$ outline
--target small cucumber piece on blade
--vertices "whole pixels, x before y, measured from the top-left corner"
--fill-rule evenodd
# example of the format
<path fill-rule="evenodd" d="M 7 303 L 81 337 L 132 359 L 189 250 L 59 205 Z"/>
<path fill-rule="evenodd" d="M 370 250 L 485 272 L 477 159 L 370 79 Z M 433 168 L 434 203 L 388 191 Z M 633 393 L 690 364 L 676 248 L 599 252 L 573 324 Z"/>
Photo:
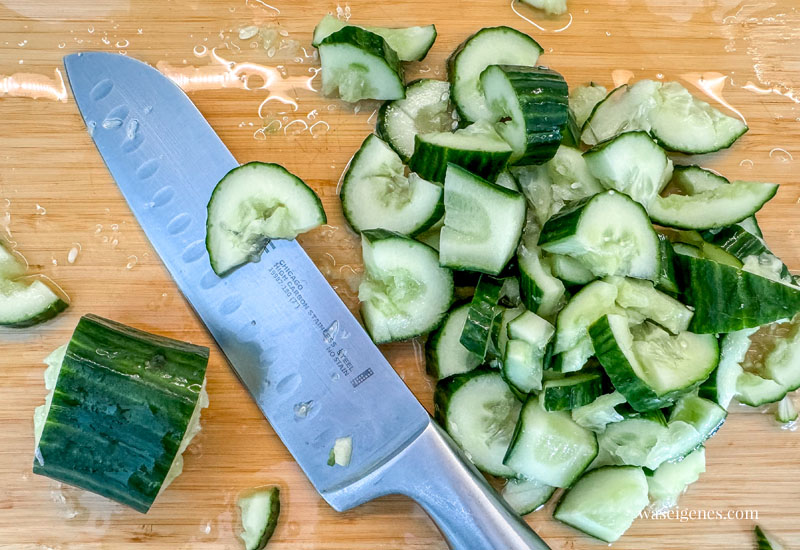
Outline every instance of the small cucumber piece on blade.
<path fill-rule="evenodd" d="M 586 473 L 560 500 L 554 512 L 554 518 L 600 540 L 611 543 L 619 539 L 648 504 L 648 486 L 646 477 L 641 468 L 626 466 L 605 466 Z"/>
<path fill-rule="evenodd" d="M 239 535 L 244 544 L 246 550 L 263 550 L 274 533 L 280 512 L 280 493 L 278 487 L 260 487 L 248 491 L 239 497 L 237 504 L 241 512 L 241 520 L 243 531 Z"/>
<path fill-rule="evenodd" d="M 516 472 L 503 463 L 503 458 L 511 440 L 520 411 L 521 404 L 511 389 L 497 371 L 486 369 L 477 369 L 467 373 L 455 375 L 438 381 L 434 395 L 435 415 L 437 420 L 464 451 L 472 463 L 481 471 L 501 477 L 516 477 Z"/>
<path fill-rule="evenodd" d="M 516 164 L 541 164 L 551 159 L 562 142 L 569 115 L 568 106 L 568 89 L 565 80 L 559 73 L 544 67 L 530 67 L 511 65 L 490 65 L 480 74 L 480 83 L 497 131 L 512 147 L 513 152 L 509 161 Z"/>
<path fill-rule="evenodd" d="M 457 124 L 457 117 L 454 113 L 449 101 L 450 89 L 448 82 L 436 80 L 422 79 L 406 84 L 405 98 L 384 103 L 379 111 L 376 131 L 400 156 L 406 163 L 414 153 L 415 135 L 453 131 Z"/>
<path fill-rule="evenodd" d="M 375 343 L 384 343 L 411 338 L 431 331 L 441 323 L 453 300 L 454 285 L 452 273 L 449 269 L 440 267 L 437 252 L 428 246 L 405 236 L 383 230 L 362 231 L 362 250 L 365 269 L 365 277 L 359 287 L 359 299 L 361 303 L 361 313 L 366 329 Z"/>
<path fill-rule="evenodd" d="M 480 87 L 480 75 L 490 65 L 516 65 L 532 67 L 536 65 L 539 56 L 543 51 L 540 45 L 528 35 L 506 26 L 483 28 L 465 40 L 448 59 L 448 74 L 451 85 L 451 97 L 461 117 L 466 121 L 489 120 L 492 115 Z"/>
<path fill-rule="evenodd" d="M 422 233 L 436 223 L 444 215 L 443 189 L 441 185 L 424 180 L 415 174 L 405 175 L 401 159 L 389 146 L 374 134 L 370 134 L 352 159 L 344 176 L 340 194 L 344 215 L 349 225 L 357 232 L 373 229 L 384 229 L 412 236 Z"/>
<path fill-rule="evenodd" d="M 270 163 L 252 162 L 235 168 L 223 177 L 214 189 L 208 205 L 206 245 L 212 267 L 216 274 L 222 276 L 249 262 L 258 261 L 270 239 L 293 239 L 298 235 L 325 223 L 327 219 L 319 197 L 308 185 L 279 165 Z"/>
<path fill-rule="evenodd" d="M 315 28 L 312 41 L 312 46 L 319 47 L 325 38 L 347 26 L 357 26 L 382 37 L 397 54 L 400 61 L 418 61 L 424 58 L 432 46 L 437 36 L 437 32 L 434 25 L 404 27 L 394 28 L 366 26 L 359 26 L 339 19 L 331 15 L 326 15 Z"/>
<path fill-rule="evenodd" d="M 390 100 L 405 98 L 405 89 L 403 81 L 403 71 L 397 54 L 381 36 L 355 26 L 346 26 L 324 38 L 319 45 L 322 79 L 322 91 L 325 96 L 331 96 L 337 93 L 340 98 L 347 102 L 354 102 L 365 99 Z"/>

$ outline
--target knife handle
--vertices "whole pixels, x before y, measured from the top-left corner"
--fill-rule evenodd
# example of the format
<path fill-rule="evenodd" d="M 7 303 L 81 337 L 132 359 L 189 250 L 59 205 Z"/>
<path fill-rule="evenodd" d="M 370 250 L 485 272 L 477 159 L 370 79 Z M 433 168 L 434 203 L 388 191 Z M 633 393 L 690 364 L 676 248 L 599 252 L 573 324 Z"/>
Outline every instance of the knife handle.
<path fill-rule="evenodd" d="M 390 494 L 402 494 L 411 498 L 421 505 L 433 520 L 454 550 L 549 550 L 549 546 L 505 503 L 456 446 L 452 440 L 432 419 L 426 428 L 400 451 L 359 481 L 324 495 L 326 499 L 336 510 L 343 511 L 378 497 Z"/>

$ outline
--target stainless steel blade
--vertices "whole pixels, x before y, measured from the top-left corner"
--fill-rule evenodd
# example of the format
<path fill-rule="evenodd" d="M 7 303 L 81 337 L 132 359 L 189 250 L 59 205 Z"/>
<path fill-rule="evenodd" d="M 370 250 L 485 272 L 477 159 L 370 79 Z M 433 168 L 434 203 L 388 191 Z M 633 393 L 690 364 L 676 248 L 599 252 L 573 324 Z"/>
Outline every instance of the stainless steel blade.
<path fill-rule="evenodd" d="M 67 56 L 64 61 L 72 91 L 94 142 L 140 224 L 188 301 L 209 329 L 237 373 L 287 448 L 322 495 L 361 479 L 423 430 L 430 418 L 299 245 L 293 241 L 274 241 L 260 263 L 247 265 L 222 279 L 212 272 L 205 247 L 206 204 L 217 181 L 238 163 L 186 95 L 156 69 L 120 54 L 84 53 Z M 353 437 L 352 463 L 346 468 L 327 466 L 328 454 L 336 438 Z"/>

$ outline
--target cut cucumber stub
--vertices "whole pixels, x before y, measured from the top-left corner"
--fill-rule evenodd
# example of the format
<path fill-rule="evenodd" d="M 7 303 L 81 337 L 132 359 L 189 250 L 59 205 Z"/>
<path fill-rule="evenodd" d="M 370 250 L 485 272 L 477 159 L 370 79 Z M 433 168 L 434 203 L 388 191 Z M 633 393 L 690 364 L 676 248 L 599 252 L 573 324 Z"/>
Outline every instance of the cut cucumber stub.
<path fill-rule="evenodd" d="M 660 254 L 658 238 L 643 208 L 624 194 L 613 191 L 608 191 L 574 203 L 549 219 L 543 228 L 538 243 L 547 252 L 572 256 L 598 276 L 621 275 L 654 280 L 658 276 Z"/>
<path fill-rule="evenodd" d="M 208 211 L 206 243 L 212 268 L 216 274 L 221 276 L 248 262 L 258 261 L 270 239 L 293 239 L 299 234 L 326 223 L 327 219 L 319 197 L 308 185 L 279 165 L 270 163 L 252 162 L 233 169 L 222 178 L 215 188 L 208 204 Z"/>
<path fill-rule="evenodd" d="M 525 3 L 542 10 L 551 15 L 560 15 L 567 12 L 567 0 L 521 0 Z"/>
<path fill-rule="evenodd" d="M 496 351 L 493 347 L 499 333 L 503 308 L 499 306 L 503 288 L 503 280 L 482 274 L 476 286 L 474 294 L 470 303 L 462 330 L 459 337 L 460 344 L 470 352 L 476 355 L 481 361 L 491 355 L 496 355 Z"/>
<path fill-rule="evenodd" d="M 610 543 L 619 539 L 648 504 L 648 486 L 646 476 L 640 468 L 620 466 L 606 466 L 586 473 L 562 498 L 555 509 L 554 518 L 591 536 Z"/>
<path fill-rule="evenodd" d="M 357 232 L 372 229 L 384 229 L 413 236 L 425 231 L 440 219 L 444 213 L 443 192 L 441 185 L 429 182 L 412 173 L 407 177 L 401 160 L 394 150 L 374 134 L 370 134 L 352 159 L 344 176 L 340 195 L 344 215 L 350 226 Z"/>
<path fill-rule="evenodd" d="M 617 287 L 617 294 L 616 301 L 617 305 L 627 310 L 635 312 L 657 323 L 672 333 L 676 334 L 688 330 L 693 312 L 677 300 L 655 289 L 651 281 L 617 277 L 609 277 L 604 280 Z"/>
<path fill-rule="evenodd" d="M 405 98 L 384 103 L 378 113 L 377 132 L 400 156 L 404 163 L 410 159 L 414 151 L 416 135 L 452 131 L 457 126 L 457 117 L 452 110 L 449 100 L 449 83 L 436 80 L 422 79 L 407 84 L 405 91 Z"/>
<path fill-rule="evenodd" d="M 363 26 L 359 27 L 382 37 L 397 54 L 400 61 L 418 61 L 423 59 L 432 46 L 437 36 L 437 32 L 434 25 L 394 28 Z M 312 41 L 312 46 L 319 47 L 325 38 L 347 26 L 357 26 L 330 15 L 326 15 L 315 28 Z"/>
<path fill-rule="evenodd" d="M 430 335 L 426 343 L 426 368 L 428 373 L 437 380 L 453 375 L 471 371 L 479 366 L 482 361 L 482 357 L 471 352 L 461 344 L 460 340 L 470 308 L 470 304 L 463 304 L 450 311 L 439 329 Z"/>
<path fill-rule="evenodd" d="M 145 514 L 163 487 L 170 482 L 174 466 L 188 443 L 184 437 L 197 432 L 193 423 L 201 405 L 209 349 L 149 334 L 91 315 L 81 318 L 69 343 L 58 373 L 48 410 L 37 411 L 37 417 L 46 417 L 33 460 L 33 472 L 100 494 Z"/>
<path fill-rule="evenodd" d="M 322 78 L 322 90 L 324 95 L 331 96 L 337 93 L 343 101 L 354 102 L 364 99 L 391 100 L 405 98 L 405 89 L 403 81 L 403 72 L 397 54 L 381 36 L 355 26 L 346 26 L 321 40 L 319 47 Z"/>
<path fill-rule="evenodd" d="M 625 397 L 617 391 L 612 393 L 599 396 L 592 402 L 578 408 L 572 409 L 571 414 L 574 421 L 581 426 L 597 433 L 602 432 L 606 429 L 607 425 L 621 421 L 625 418 L 616 410 L 617 406 L 626 403 Z"/>
<path fill-rule="evenodd" d="M 607 188 L 616 190 L 626 194 L 641 204 L 647 206 L 661 191 L 671 179 L 673 166 L 663 149 L 658 146 L 647 133 L 639 131 L 626 132 L 609 141 L 602 143 L 584 154 L 589 171 Z"/>
<path fill-rule="evenodd" d="M 680 496 L 685 492 L 688 486 L 698 480 L 700 475 L 706 471 L 705 449 L 701 448 L 687 455 L 682 461 L 665 463 L 658 467 L 652 475 L 647 477 L 649 497 L 655 509 L 661 511 L 668 510 L 676 505 Z"/>
<path fill-rule="evenodd" d="M 480 83 L 489 109 L 498 132 L 512 147 L 513 151 L 510 161 L 517 164 L 541 164 L 551 159 L 562 142 L 568 118 L 568 89 L 565 80 L 559 73 L 544 67 L 531 67 L 511 65 L 490 65 L 480 74 Z"/>
<path fill-rule="evenodd" d="M 737 382 L 743 371 L 741 364 L 751 344 L 749 336 L 755 332 L 757 328 L 752 328 L 729 333 L 722 336 L 720 342 L 720 360 L 718 366 L 708 379 L 699 387 L 699 395 L 715 402 L 723 408 L 727 410 L 737 391 Z"/>
<path fill-rule="evenodd" d="M 793 317 L 800 309 L 800 288 L 784 284 L 726 265 L 704 258 L 698 258 L 675 253 L 676 268 L 682 290 L 683 301 L 695 310 L 689 330 L 698 333 L 725 333 L 758 326 Z"/>
<path fill-rule="evenodd" d="M 617 286 L 603 281 L 595 281 L 586 286 L 573 296 L 559 314 L 557 319 L 554 353 L 561 353 L 576 347 L 581 341 L 588 337 L 588 328 L 599 319 L 610 312 L 618 311 L 615 305 L 618 292 Z"/>
<path fill-rule="evenodd" d="M 597 442 L 594 433 L 574 423 L 567 411 L 546 411 L 540 406 L 538 397 L 530 396 L 524 405 L 504 463 L 520 476 L 558 487 L 568 487 L 575 481 L 597 455 Z"/>
<path fill-rule="evenodd" d="M 682 331 L 676 337 L 649 323 L 645 323 L 632 332 L 628 325 L 628 319 L 620 315 L 606 315 L 592 325 L 589 330 L 597 357 L 617 390 L 624 395 L 632 407 L 638 411 L 647 411 L 668 406 L 679 396 L 691 390 L 707 378 L 718 364 L 719 350 L 715 335 L 700 335 Z"/>
<path fill-rule="evenodd" d="M 671 194 L 665 197 L 657 196 L 646 207 L 653 222 L 664 226 L 699 230 L 725 227 L 743 220 L 753 215 L 776 194 L 778 186 L 774 184 L 754 182 L 737 181 L 690 195 Z"/>
<path fill-rule="evenodd" d="M 489 120 L 492 115 L 483 95 L 479 79 L 482 72 L 490 65 L 516 65 L 534 67 L 543 50 L 535 40 L 517 30 L 504 26 L 483 28 L 465 40 L 448 59 L 448 74 L 451 85 L 451 97 L 462 118 L 468 121 Z"/>
<path fill-rule="evenodd" d="M 39 279 L 28 281 L 21 280 L 11 281 L 0 278 L 0 325 L 12 328 L 23 328 L 32 326 L 51 319 L 68 307 L 68 303 L 61 298 Z"/>
<path fill-rule="evenodd" d="M 633 85 L 624 85 L 614 90 L 596 107 L 583 127 L 582 140 L 592 146 L 612 138 L 625 131 L 641 130 L 648 131 L 666 150 L 695 154 L 712 152 L 728 147 L 747 131 L 747 126 L 739 120 L 725 115 L 708 104 L 695 98 L 682 86 L 675 82 L 662 83 L 643 79 Z"/>
<path fill-rule="evenodd" d="M 546 381 L 543 385 L 539 398 L 541 406 L 547 411 L 572 410 L 590 404 L 602 394 L 602 375 L 598 372 L 587 373 L 589 372 L 567 376 L 563 378 Z"/>
<path fill-rule="evenodd" d="M 689 425 L 697 432 L 695 440 L 690 437 L 683 440 L 679 440 L 673 445 L 674 457 L 679 458 L 698 448 L 703 442 L 715 434 L 723 424 L 727 415 L 727 411 L 714 402 L 699 396 L 692 392 L 678 399 L 670 413 L 668 427 L 674 427 L 682 423 Z"/>
<path fill-rule="evenodd" d="M 595 83 L 590 84 L 573 88 L 570 93 L 569 101 L 569 105 L 574 117 L 578 128 L 582 128 L 584 124 L 591 114 L 597 104 L 601 102 L 607 95 L 607 89 Z"/>
<path fill-rule="evenodd" d="M 437 419 L 476 467 L 484 472 L 501 477 L 516 477 L 515 471 L 503 464 L 503 458 L 510 442 L 520 413 L 521 404 L 497 370 L 477 369 L 468 373 L 455 375 L 438 382 L 434 394 L 435 414 Z"/>
<path fill-rule="evenodd" d="M 261 487 L 248 491 L 238 498 L 237 504 L 241 512 L 241 520 L 243 531 L 239 535 L 243 542 L 246 550 L 263 550 L 274 532 L 280 512 L 280 496 L 278 487 Z"/>
<path fill-rule="evenodd" d="M 518 479 L 509 479 L 501 492 L 501 496 L 512 508 L 516 512 L 520 515 L 525 515 L 534 512 L 543 506 L 552 496 L 557 488 L 542 483 L 536 480 Z"/>
<path fill-rule="evenodd" d="M 438 182 L 444 182 L 448 163 L 455 164 L 487 180 L 494 181 L 504 169 L 511 154 L 511 148 L 488 122 L 480 122 L 454 132 L 442 132 L 416 135 L 414 152 L 409 161 L 409 168 L 424 178 Z"/>
<path fill-rule="evenodd" d="M 383 343 L 411 338 L 429 332 L 438 326 L 447 312 L 453 299 L 453 279 L 451 270 L 440 267 L 436 251 L 424 244 L 404 236 L 383 230 L 370 230 L 362 233 L 362 249 L 366 276 L 358 288 L 362 317 L 367 330 L 375 343 Z"/>
<path fill-rule="evenodd" d="M 448 164 L 444 191 L 445 213 L 445 224 L 440 233 L 440 258 L 442 265 L 458 269 L 467 269 L 496 275 L 501 272 L 513 255 L 519 241 L 525 220 L 526 203 L 523 195 L 491 183 L 454 164 Z"/>

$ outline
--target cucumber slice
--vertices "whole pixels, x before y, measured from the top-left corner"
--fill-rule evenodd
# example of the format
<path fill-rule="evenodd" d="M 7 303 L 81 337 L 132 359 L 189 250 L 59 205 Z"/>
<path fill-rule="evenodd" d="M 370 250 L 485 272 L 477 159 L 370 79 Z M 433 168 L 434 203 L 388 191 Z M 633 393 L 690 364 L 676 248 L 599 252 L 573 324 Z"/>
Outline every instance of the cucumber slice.
<path fill-rule="evenodd" d="M 552 496 L 557 488 L 542 483 L 536 480 L 518 479 L 509 479 L 501 491 L 501 495 L 506 502 L 516 512 L 520 515 L 526 515 L 536 511 L 542 507 Z"/>
<path fill-rule="evenodd" d="M 658 467 L 652 475 L 647 477 L 649 495 L 653 507 L 657 510 L 662 511 L 670 509 L 677 505 L 678 498 L 685 492 L 688 486 L 698 480 L 700 475 L 706 471 L 705 449 L 701 448 L 687 455 L 682 461 L 665 463 Z"/>
<path fill-rule="evenodd" d="M 510 65 L 490 65 L 480 74 L 480 81 L 486 101 L 498 132 L 512 147 L 513 151 L 510 161 L 517 164 L 541 164 L 551 159 L 562 141 L 568 120 L 568 88 L 563 76 L 553 70 L 543 67 L 530 67 Z"/>
<path fill-rule="evenodd" d="M 638 411 L 646 411 L 667 406 L 681 395 L 693 389 L 708 377 L 718 364 L 719 352 L 717 341 L 713 335 L 704 335 L 682 332 L 675 336 L 649 323 L 643 325 L 633 334 L 628 325 L 628 318 L 618 315 L 605 315 L 591 326 L 589 330 L 597 357 L 617 390 L 624 395 L 632 407 Z"/>
<path fill-rule="evenodd" d="M 580 86 L 572 89 L 570 93 L 569 102 L 570 109 L 573 114 L 576 124 L 581 129 L 598 103 L 599 103 L 605 98 L 608 92 L 606 88 L 593 82 L 585 86 Z"/>
<path fill-rule="evenodd" d="M 646 132 L 635 131 L 623 133 L 609 141 L 604 142 L 585 153 L 584 157 L 589 170 L 606 188 L 616 190 L 626 194 L 639 203 L 646 206 L 654 200 L 671 179 L 673 167 L 672 162 L 665 153 L 651 138 Z"/>
<path fill-rule="evenodd" d="M 499 333 L 503 308 L 498 305 L 502 296 L 503 280 L 482 274 L 479 279 L 471 302 L 468 309 L 467 317 L 459 338 L 459 342 L 465 349 L 479 357 L 481 361 L 488 356 L 496 355 L 497 350 L 493 347 Z"/>
<path fill-rule="evenodd" d="M 496 275 L 501 272 L 513 255 L 519 241 L 524 223 L 526 206 L 524 197 L 518 193 L 493 184 L 454 164 L 449 164 L 445 181 L 444 199 L 445 203 L 445 224 L 440 233 L 440 258 L 442 265 L 459 269 L 467 269 Z"/>
<path fill-rule="evenodd" d="M 410 159 L 414 151 L 416 135 L 452 131 L 457 126 L 457 119 L 449 103 L 449 82 L 427 79 L 422 79 L 407 84 L 405 91 L 405 98 L 384 103 L 379 110 L 376 131 L 400 156 L 405 163 Z"/>
<path fill-rule="evenodd" d="M 482 361 L 482 357 L 470 351 L 461 344 L 460 340 L 470 309 L 470 304 L 464 304 L 450 311 L 439 329 L 431 334 L 426 343 L 426 367 L 428 374 L 438 380 L 456 374 L 468 372 L 478 367 Z"/>
<path fill-rule="evenodd" d="M 432 46 L 437 36 L 437 32 L 434 24 L 424 26 L 417 26 L 394 28 L 363 26 L 358 27 L 381 36 L 387 43 L 391 49 L 395 51 L 400 61 L 418 61 L 424 58 Z M 318 48 L 328 36 L 348 26 L 357 26 L 330 15 L 326 15 L 314 29 L 312 45 Z"/>
<path fill-rule="evenodd" d="M 207 232 L 206 243 L 212 268 L 220 277 L 249 262 L 258 261 L 270 239 L 293 239 L 299 234 L 326 223 L 327 219 L 319 197 L 308 185 L 279 165 L 270 163 L 250 162 L 228 172 L 215 187 L 208 204 Z"/>
<path fill-rule="evenodd" d="M 602 394 L 602 378 L 600 372 L 582 373 L 546 381 L 539 396 L 541 406 L 546 410 L 550 411 L 571 410 L 590 404 Z"/>
<path fill-rule="evenodd" d="M 620 466 L 606 466 L 586 473 L 562 498 L 555 509 L 554 518 L 591 536 L 610 543 L 619 539 L 648 504 L 648 486 L 646 476 L 640 468 Z"/>
<path fill-rule="evenodd" d="M 754 533 L 756 538 L 757 550 L 784 550 L 785 546 L 779 542 L 772 536 L 767 534 L 760 526 L 756 525 L 754 529 Z"/>
<path fill-rule="evenodd" d="M 555 331 L 554 327 L 548 322 L 530 311 L 524 311 L 508 323 L 507 328 L 508 341 L 505 348 L 502 369 L 503 375 L 512 386 L 522 393 L 529 393 L 542 388 L 542 381 L 543 363 L 548 345 Z"/>
<path fill-rule="evenodd" d="M 604 431 L 608 425 L 614 423 L 622 421 L 623 417 L 616 409 L 617 406 L 626 403 L 625 397 L 617 391 L 597 397 L 594 401 L 581 407 L 572 409 L 571 414 L 573 419 L 577 424 L 594 432 L 599 433 Z"/>
<path fill-rule="evenodd" d="M 444 183 L 448 164 L 453 163 L 487 180 L 494 181 L 503 170 L 511 154 L 511 148 L 488 122 L 480 122 L 454 132 L 442 132 L 419 135 L 415 136 L 415 150 L 409 161 L 409 168 L 418 173 L 422 178 Z"/>
<path fill-rule="evenodd" d="M 521 0 L 525 3 L 542 10 L 551 15 L 560 15 L 567 12 L 567 0 Z"/>
<path fill-rule="evenodd" d="M 586 286 L 573 296 L 557 317 L 554 353 L 561 353 L 576 347 L 589 336 L 588 328 L 609 312 L 620 311 L 615 305 L 618 292 L 617 286 L 603 281 L 595 281 Z"/>
<path fill-rule="evenodd" d="M 520 276 L 520 288 L 523 302 L 526 308 L 545 318 L 550 318 L 555 315 L 561 305 L 565 292 L 564 284 L 552 274 L 549 262 L 542 257 L 542 253 L 536 242 L 539 235 L 528 226 L 525 231 L 522 241 L 517 251 L 517 260 Z"/>
<path fill-rule="evenodd" d="M 359 232 L 371 229 L 383 229 L 413 236 L 425 231 L 438 221 L 444 215 L 443 190 L 440 185 L 426 181 L 415 174 L 405 175 L 401 159 L 389 146 L 374 134 L 370 134 L 350 162 L 344 176 L 340 194 L 345 218 L 354 231 Z"/>
<path fill-rule="evenodd" d="M 682 254 L 675 254 L 676 270 L 679 277 L 684 301 L 695 310 L 689 330 L 698 333 L 721 333 L 759 326 L 783 319 L 791 318 L 800 311 L 800 288 L 783 284 L 739 269 L 702 258 L 697 258 Z"/>
<path fill-rule="evenodd" d="M 673 247 L 666 235 L 658 234 L 659 244 L 659 255 L 660 259 L 659 266 L 659 273 L 656 282 L 656 287 L 661 291 L 671 296 L 675 297 L 679 295 L 679 289 L 675 272 L 674 263 L 674 252 Z"/>
<path fill-rule="evenodd" d="M 471 462 L 479 469 L 489 474 L 504 477 L 515 477 L 515 472 L 503 463 L 503 459 L 514 432 L 514 427 L 520 414 L 521 404 L 498 372 L 485 369 L 477 369 L 467 373 L 455 375 L 439 381 L 434 394 L 435 415 L 437 420 L 463 450 Z"/>
<path fill-rule="evenodd" d="M 659 274 L 660 247 L 658 239 L 643 208 L 625 195 L 614 191 L 608 191 L 575 203 L 549 219 L 543 228 L 538 243 L 547 252 L 572 256 L 598 276 L 621 275 L 654 280 Z"/>
<path fill-rule="evenodd" d="M 565 285 L 572 286 L 582 286 L 587 284 L 596 279 L 594 274 L 576 259 L 568 256 L 557 254 L 549 255 L 549 262 L 551 267 L 552 273 L 562 281 Z"/>
<path fill-rule="evenodd" d="M 182 452 L 188 444 L 185 436 L 196 433 L 194 418 L 202 404 L 209 349 L 145 333 L 93 315 L 81 317 L 67 348 L 49 399 L 49 408 L 37 410 L 36 416 L 43 421 L 33 464 L 33 472 L 100 494 L 145 514 L 163 488 L 171 481 Z"/>
<path fill-rule="evenodd" d="M 8 280 L 23 276 L 27 270 L 27 265 L 24 259 L 12 250 L 10 246 L 7 245 L 0 239 L 0 280 Z"/>
<path fill-rule="evenodd" d="M 712 152 L 728 147 L 747 131 L 747 126 L 737 119 L 725 115 L 708 104 L 695 98 L 682 86 L 675 82 L 662 83 L 649 80 L 642 80 L 633 85 L 624 85 L 612 91 L 595 109 L 583 127 L 582 140 L 592 146 L 612 138 L 625 131 L 646 130 L 664 148 L 671 151 L 695 154 Z"/>
<path fill-rule="evenodd" d="M 346 26 L 324 38 L 319 45 L 322 79 L 322 91 L 325 96 L 331 96 L 336 93 L 343 101 L 354 102 L 364 99 L 391 100 L 405 98 L 402 67 L 397 54 L 381 36 L 355 26 Z"/>
<path fill-rule="evenodd" d="M 655 289 L 652 283 L 648 281 L 618 277 L 609 277 L 604 280 L 617 287 L 617 294 L 616 301 L 617 305 L 629 311 L 633 311 L 655 322 L 672 333 L 676 334 L 688 330 L 693 312 L 677 300 Z"/>
<path fill-rule="evenodd" d="M 522 477 L 538 481 L 556 487 L 568 487 L 575 481 L 597 455 L 597 441 L 594 433 L 576 424 L 566 411 L 547 411 L 542 408 L 536 396 L 530 396 L 523 406 L 514 434 L 504 461 L 505 464 Z"/>
<path fill-rule="evenodd" d="M 787 395 L 778 403 L 775 415 L 777 421 L 784 424 L 788 424 L 794 422 L 798 419 L 798 412 L 791 397 Z"/>
<path fill-rule="evenodd" d="M 691 195 L 672 194 L 665 197 L 657 196 L 647 205 L 648 213 L 654 222 L 664 226 L 698 230 L 724 227 L 741 221 L 755 214 L 768 201 L 776 194 L 778 186 L 773 184 L 754 182 L 737 181 L 726 185 L 721 185 L 715 188 Z"/>
<path fill-rule="evenodd" d="M 404 236 L 383 230 L 370 230 L 362 233 L 362 248 L 365 271 L 365 277 L 359 287 L 359 298 L 361 302 L 361 313 L 366 329 L 375 343 L 384 343 L 411 338 L 429 332 L 438 326 L 446 314 L 453 300 L 454 287 L 452 272 L 448 269 L 440 267 L 436 251 L 424 244 Z"/>
<path fill-rule="evenodd" d="M 67 303 L 51 290 L 49 286 L 37 279 L 29 282 L 0 279 L 0 326 L 12 328 L 23 328 L 33 326 L 53 318 L 68 307 Z"/>
<path fill-rule="evenodd" d="M 483 96 L 479 78 L 481 74 L 488 66 L 504 64 L 534 67 L 543 50 L 536 41 L 519 31 L 506 26 L 483 28 L 465 40 L 448 59 L 448 73 L 451 86 L 451 97 L 462 119 L 469 121 L 486 120 L 491 119 L 491 112 Z"/>
<path fill-rule="evenodd" d="M 732 332 L 721 336 L 721 348 L 719 365 L 711 375 L 699 388 L 699 395 L 716 403 L 727 410 L 731 401 L 737 392 L 737 381 L 743 372 L 741 365 L 751 344 L 750 337 L 757 329 L 753 328 Z"/>
<path fill-rule="evenodd" d="M 237 503 L 241 511 L 241 520 L 243 532 L 238 535 L 242 539 L 246 550 L 263 550 L 274 532 L 280 512 L 280 493 L 278 487 L 261 487 L 249 491 L 239 497 Z"/>

